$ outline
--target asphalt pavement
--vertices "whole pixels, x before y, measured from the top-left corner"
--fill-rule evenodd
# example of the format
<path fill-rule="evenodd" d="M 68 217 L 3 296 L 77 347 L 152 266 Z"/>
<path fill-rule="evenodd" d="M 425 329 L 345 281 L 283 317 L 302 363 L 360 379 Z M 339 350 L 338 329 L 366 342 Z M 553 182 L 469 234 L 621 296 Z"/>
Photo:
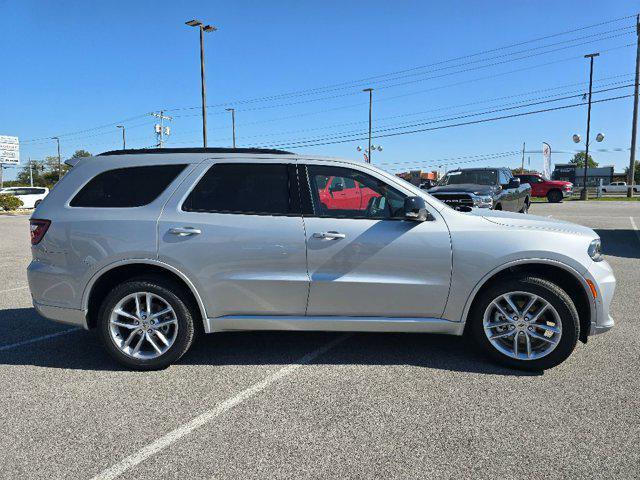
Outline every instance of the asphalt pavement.
<path fill-rule="evenodd" d="M 640 470 L 640 315 L 640 202 L 569 202 L 560 204 L 532 204 L 531 213 L 572 221 L 594 228 L 602 237 L 606 256 L 619 281 L 611 309 L 617 326 L 610 332 L 580 344 L 565 363 L 540 375 L 499 368 L 476 353 L 463 338 L 421 334 L 228 333 L 203 336 L 179 363 L 163 371 L 145 373 L 125 371 L 109 360 L 93 333 L 44 320 L 32 309 L 25 270 L 30 258 L 27 217 L 0 217 L 0 478 L 210 478 L 217 479 L 240 478 L 541 478 L 638 478 Z"/>

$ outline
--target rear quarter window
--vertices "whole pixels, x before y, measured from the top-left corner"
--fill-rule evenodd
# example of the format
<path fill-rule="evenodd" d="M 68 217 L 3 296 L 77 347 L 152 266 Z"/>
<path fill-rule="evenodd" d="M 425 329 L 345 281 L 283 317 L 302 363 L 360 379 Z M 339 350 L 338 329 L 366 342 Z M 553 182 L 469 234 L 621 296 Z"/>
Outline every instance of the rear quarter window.
<path fill-rule="evenodd" d="M 136 207 L 147 205 L 157 198 L 187 165 L 154 165 L 152 166 L 128 167 L 111 170 L 100 173 L 86 184 L 75 196 L 70 203 L 71 207 L 117 208 Z"/>

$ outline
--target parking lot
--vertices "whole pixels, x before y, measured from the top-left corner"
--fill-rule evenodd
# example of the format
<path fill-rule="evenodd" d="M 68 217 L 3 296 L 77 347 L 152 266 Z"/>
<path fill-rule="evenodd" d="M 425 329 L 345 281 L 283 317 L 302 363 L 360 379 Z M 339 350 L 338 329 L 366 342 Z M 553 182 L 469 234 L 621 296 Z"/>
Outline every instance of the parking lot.
<path fill-rule="evenodd" d="M 533 203 L 531 213 L 575 222 L 594 228 L 602 238 L 606 257 L 616 273 L 618 285 L 612 308 L 617 328 L 578 347 L 564 364 L 543 374 L 527 374 L 494 366 L 476 353 L 463 338 L 419 334 L 253 333 L 226 333 L 203 337 L 178 364 L 157 373 L 126 372 L 109 359 L 93 333 L 50 322 L 38 316 L 32 307 L 25 271 L 30 259 L 27 216 L 0 216 L 0 405 L 2 420 L 0 443 L 1 478 L 309 478 L 637 478 L 640 461 L 640 332 L 637 328 L 640 308 L 640 202 Z"/>

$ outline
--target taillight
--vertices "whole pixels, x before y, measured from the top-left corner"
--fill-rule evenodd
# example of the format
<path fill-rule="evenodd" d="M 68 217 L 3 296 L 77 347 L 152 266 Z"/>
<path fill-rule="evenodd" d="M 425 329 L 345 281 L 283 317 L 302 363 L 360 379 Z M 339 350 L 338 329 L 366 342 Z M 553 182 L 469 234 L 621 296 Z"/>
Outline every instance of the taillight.
<path fill-rule="evenodd" d="M 51 220 L 35 219 L 30 219 L 30 230 L 31 244 L 34 245 L 38 244 L 43 238 L 47 231 L 51 223 Z"/>

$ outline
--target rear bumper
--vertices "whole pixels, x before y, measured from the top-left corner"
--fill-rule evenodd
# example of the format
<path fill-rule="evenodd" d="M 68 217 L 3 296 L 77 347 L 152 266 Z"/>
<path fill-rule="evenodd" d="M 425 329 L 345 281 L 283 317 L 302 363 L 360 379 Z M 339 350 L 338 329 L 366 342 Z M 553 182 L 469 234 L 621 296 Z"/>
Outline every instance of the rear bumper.
<path fill-rule="evenodd" d="M 88 326 L 86 320 L 86 311 L 59 307 L 41 304 L 34 300 L 33 305 L 39 314 L 48 319 L 58 322 L 72 325 L 88 329 Z"/>

